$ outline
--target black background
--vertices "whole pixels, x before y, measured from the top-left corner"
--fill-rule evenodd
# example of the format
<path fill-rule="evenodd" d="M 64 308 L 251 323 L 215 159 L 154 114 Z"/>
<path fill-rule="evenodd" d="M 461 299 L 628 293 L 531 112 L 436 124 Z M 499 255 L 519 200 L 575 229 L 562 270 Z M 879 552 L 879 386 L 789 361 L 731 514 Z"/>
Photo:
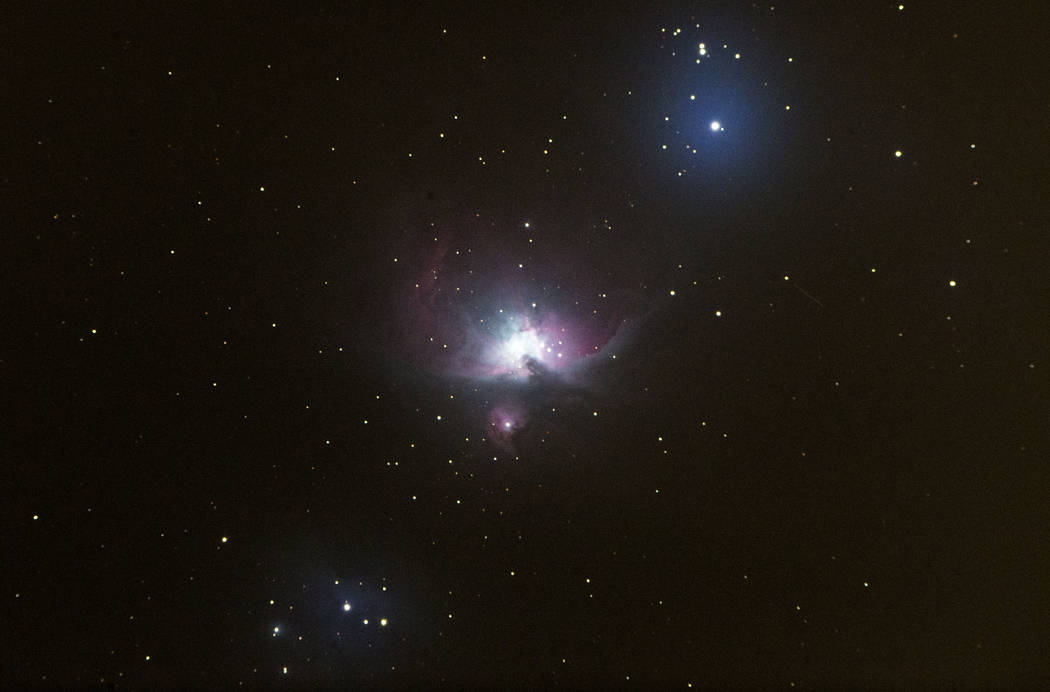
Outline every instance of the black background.
<path fill-rule="evenodd" d="M 117 5 L 104 12 L 45 2 L 3 11 L 3 289 L 3 555 L 0 682 L 7 686 L 228 687 L 603 687 L 1039 686 L 1048 684 L 1047 342 L 1048 20 L 1044 4 L 979 2 L 766 4 L 688 4 L 298 4 L 282 10 L 203 3 Z M 459 308 L 484 311 L 507 283 L 491 276 L 524 262 L 517 287 L 561 301 L 568 324 L 629 324 L 577 394 L 524 385 L 532 419 L 509 447 L 487 439 L 487 413 L 502 387 L 454 377 L 417 347 L 431 335 L 407 307 L 414 283 L 436 269 L 471 285 Z M 433 264 L 435 243 L 475 253 L 462 265 Z"/>

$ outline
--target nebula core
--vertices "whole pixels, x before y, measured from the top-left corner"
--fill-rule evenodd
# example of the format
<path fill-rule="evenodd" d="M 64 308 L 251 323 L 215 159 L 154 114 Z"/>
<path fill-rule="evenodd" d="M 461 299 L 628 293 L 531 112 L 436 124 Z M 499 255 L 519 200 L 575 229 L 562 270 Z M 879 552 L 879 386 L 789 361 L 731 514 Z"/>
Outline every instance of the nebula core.
<path fill-rule="evenodd" d="M 539 376 L 556 374 L 567 377 L 586 360 L 599 359 L 627 316 L 616 312 L 617 302 L 589 287 L 587 277 L 576 277 L 572 284 L 545 276 L 544 268 L 523 270 L 524 263 L 492 261 L 491 254 L 472 247 L 460 248 L 453 239 L 438 240 L 435 249 L 415 275 L 403 301 L 401 337 L 406 351 L 416 366 L 433 373 L 482 381 L 526 381 Z"/>

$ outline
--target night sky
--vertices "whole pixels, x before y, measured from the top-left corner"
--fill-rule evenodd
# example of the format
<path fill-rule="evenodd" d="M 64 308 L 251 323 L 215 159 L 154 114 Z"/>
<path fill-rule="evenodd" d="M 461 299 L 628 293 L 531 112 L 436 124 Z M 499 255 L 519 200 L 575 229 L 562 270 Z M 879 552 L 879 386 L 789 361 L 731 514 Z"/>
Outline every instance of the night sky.
<path fill-rule="evenodd" d="M 224 3 L 143 3 L 101 11 L 53 2 L 3 10 L 3 53 L 2 414 L 3 567 L 0 579 L 0 686 L 151 688 L 821 688 L 1050 686 L 1050 303 L 1046 286 L 1050 264 L 1050 9 L 1042 2 L 810 3 L 658 3 L 312 4 L 234 8 Z"/>

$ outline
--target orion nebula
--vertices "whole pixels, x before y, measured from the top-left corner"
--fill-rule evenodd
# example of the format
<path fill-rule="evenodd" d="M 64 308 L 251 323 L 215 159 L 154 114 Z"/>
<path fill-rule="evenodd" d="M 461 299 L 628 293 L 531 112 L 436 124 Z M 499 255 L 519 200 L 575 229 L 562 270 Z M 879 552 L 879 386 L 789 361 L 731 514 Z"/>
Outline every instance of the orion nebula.
<path fill-rule="evenodd" d="M 594 390 L 595 379 L 591 374 L 599 364 L 615 361 L 640 315 L 640 300 L 631 290 L 601 286 L 600 272 L 583 262 L 574 267 L 564 265 L 564 253 L 537 247 L 530 224 L 520 224 L 520 240 L 504 231 L 490 235 L 448 228 L 420 239 L 399 264 L 410 264 L 399 305 L 399 351 L 412 367 L 446 382 L 459 383 L 481 397 L 487 409 L 488 439 L 508 450 L 513 439 L 524 431 L 539 409 L 554 410 Z"/>

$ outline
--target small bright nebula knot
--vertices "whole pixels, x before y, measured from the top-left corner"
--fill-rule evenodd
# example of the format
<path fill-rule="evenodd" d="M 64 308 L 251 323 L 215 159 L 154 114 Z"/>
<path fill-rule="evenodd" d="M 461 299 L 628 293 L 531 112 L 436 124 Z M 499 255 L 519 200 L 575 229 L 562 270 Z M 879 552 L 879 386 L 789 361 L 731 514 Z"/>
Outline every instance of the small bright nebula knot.
<path fill-rule="evenodd" d="M 490 434 L 489 439 L 504 448 L 511 449 L 514 435 L 520 428 L 524 427 L 527 421 L 527 414 L 520 402 L 512 401 L 506 401 L 492 408 L 489 415 Z"/>

